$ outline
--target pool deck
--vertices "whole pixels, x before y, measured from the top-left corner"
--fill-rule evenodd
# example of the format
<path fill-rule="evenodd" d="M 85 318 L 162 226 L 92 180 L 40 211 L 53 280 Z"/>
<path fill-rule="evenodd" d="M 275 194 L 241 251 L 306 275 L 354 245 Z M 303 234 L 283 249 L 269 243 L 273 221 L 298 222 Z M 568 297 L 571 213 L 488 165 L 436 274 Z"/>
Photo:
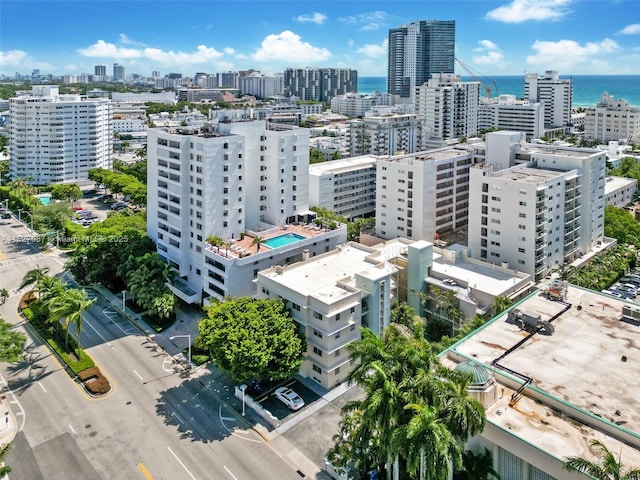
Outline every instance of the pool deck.
<path fill-rule="evenodd" d="M 231 244 L 228 250 L 220 246 L 219 252 L 217 247 L 208 247 L 209 250 L 225 258 L 239 258 L 243 256 L 250 255 L 258 253 L 257 245 L 252 245 L 254 237 L 246 235 L 242 240 L 238 239 L 230 240 Z M 263 241 L 272 238 L 292 233 L 299 235 L 305 238 L 312 238 L 322 234 L 327 230 L 314 226 L 307 226 L 301 224 L 297 225 L 289 225 L 280 229 L 276 232 L 262 236 L 261 237 Z M 272 248 L 264 243 L 260 245 L 260 253 L 270 250 L 274 250 L 281 247 Z"/>

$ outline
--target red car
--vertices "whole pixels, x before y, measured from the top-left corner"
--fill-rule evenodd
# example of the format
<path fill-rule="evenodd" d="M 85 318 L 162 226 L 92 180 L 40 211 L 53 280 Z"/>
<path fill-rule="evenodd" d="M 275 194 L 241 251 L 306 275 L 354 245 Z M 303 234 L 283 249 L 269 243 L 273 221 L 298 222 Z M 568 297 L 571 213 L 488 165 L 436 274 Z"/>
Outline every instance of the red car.
<path fill-rule="evenodd" d="M 73 210 L 75 211 L 79 211 L 83 210 L 83 207 L 81 206 L 73 206 Z"/>

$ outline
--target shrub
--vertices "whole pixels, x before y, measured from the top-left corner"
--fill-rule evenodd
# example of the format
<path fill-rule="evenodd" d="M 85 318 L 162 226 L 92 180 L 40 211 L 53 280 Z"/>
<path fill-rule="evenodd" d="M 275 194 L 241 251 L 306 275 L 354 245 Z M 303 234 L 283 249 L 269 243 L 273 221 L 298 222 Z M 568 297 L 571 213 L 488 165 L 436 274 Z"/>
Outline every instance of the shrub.
<path fill-rule="evenodd" d="M 209 361 L 210 357 L 207 355 L 193 354 L 191 359 L 193 364 L 197 366 L 199 366 Z"/>
<path fill-rule="evenodd" d="M 107 393 L 112 389 L 108 381 L 101 372 L 98 367 L 94 366 L 78 373 L 78 377 L 83 383 L 84 386 L 91 395 L 102 395 Z"/>

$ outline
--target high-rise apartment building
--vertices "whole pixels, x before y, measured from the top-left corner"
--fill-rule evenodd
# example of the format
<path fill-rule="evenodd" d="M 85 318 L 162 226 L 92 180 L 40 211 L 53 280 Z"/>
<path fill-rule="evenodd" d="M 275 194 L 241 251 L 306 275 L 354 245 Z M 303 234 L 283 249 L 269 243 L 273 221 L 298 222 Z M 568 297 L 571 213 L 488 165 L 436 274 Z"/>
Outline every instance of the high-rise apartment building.
<path fill-rule="evenodd" d="M 32 184 L 41 185 L 56 183 L 74 183 L 86 181 L 89 169 L 98 167 L 110 169 L 112 165 L 112 106 L 107 98 L 90 98 L 78 95 L 60 95 L 58 86 L 32 86 L 31 93 L 10 98 L 11 130 L 11 149 L 10 174 L 13 179 L 29 177 L 33 178 Z"/>
<path fill-rule="evenodd" d="M 444 140 L 475 135 L 478 131 L 478 113 L 480 94 L 480 83 L 475 81 L 471 82 L 462 82 L 460 75 L 439 73 L 433 75 L 428 81 L 415 87 L 414 104 L 414 112 L 421 118 L 425 120 L 426 135 L 429 140 Z"/>
<path fill-rule="evenodd" d="M 398 153 L 414 153 L 424 149 L 425 141 L 425 121 L 414 114 L 405 114 L 393 113 L 390 107 L 378 107 L 365 112 L 364 118 L 360 120 L 355 120 L 349 123 L 349 147 L 351 156 L 372 155 L 394 155 Z"/>
<path fill-rule="evenodd" d="M 309 134 L 307 129 L 290 128 L 280 131 L 261 121 L 248 122 L 226 122 L 200 129 L 182 128 L 169 132 L 151 129 L 148 135 L 148 234 L 157 244 L 158 253 L 177 269 L 179 276 L 174 292 L 185 301 L 199 301 L 202 295 L 222 300 L 225 296 L 254 295 L 257 272 L 273 265 L 284 265 L 301 259 L 305 250 L 311 256 L 328 251 L 346 240 L 346 227 L 322 230 L 313 228 L 303 229 L 298 223 L 309 223 L 315 216 L 308 208 L 308 193 Z M 212 235 L 229 243 L 219 248 L 211 247 L 205 240 Z M 252 241 L 257 237 L 261 239 L 260 243 Z"/>
<path fill-rule="evenodd" d="M 106 77 L 107 74 L 106 65 L 95 65 L 94 68 L 94 74 L 96 77 L 100 77 L 102 78 Z"/>
<path fill-rule="evenodd" d="M 541 138 L 544 134 L 544 104 L 540 102 L 532 102 L 528 100 L 517 99 L 514 95 L 502 94 L 495 98 L 486 99 L 482 98 L 479 106 L 478 117 L 478 128 L 480 131 L 488 129 L 504 130 L 524 132 L 527 138 Z"/>
<path fill-rule="evenodd" d="M 454 73 L 455 45 L 455 21 L 445 21 L 431 20 L 429 21 L 419 21 L 389 30 L 388 39 L 388 71 L 387 88 L 388 93 L 401 96 L 409 99 L 415 87 L 429 80 L 433 74 L 444 73 Z"/>
<path fill-rule="evenodd" d="M 604 143 L 621 140 L 624 142 L 630 141 L 635 137 L 640 134 L 640 107 L 630 106 L 626 100 L 622 99 L 617 99 L 605 92 L 604 92 L 599 103 L 593 108 L 587 109 L 585 116 L 585 138 L 594 140 L 597 139 Z"/>
<path fill-rule="evenodd" d="M 477 200 L 470 203 L 468 239 L 473 258 L 489 261 L 531 274 L 539 281 L 551 270 L 567 264 L 589 252 L 604 237 L 605 177 L 606 152 L 590 149 L 525 143 L 523 133 L 502 131 L 487 134 L 486 164 L 471 168 L 469 192 L 471 198 Z"/>
<path fill-rule="evenodd" d="M 116 82 L 124 81 L 125 79 L 125 67 L 114 62 L 113 67 L 113 81 Z"/>
<path fill-rule="evenodd" d="M 278 95 L 282 95 L 284 90 L 284 79 L 282 74 L 272 75 L 263 75 L 258 72 L 254 72 L 246 76 L 240 78 L 240 89 L 242 95 L 252 95 L 258 98 L 264 99 Z"/>
<path fill-rule="evenodd" d="M 528 73 L 525 75 L 524 98 L 532 102 L 540 102 L 544 104 L 544 110 L 545 114 L 544 118 L 545 128 L 563 127 L 571 124 L 572 104 L 573 88 L 572 79 L 560 79 L 558 71 L 548 70 L 544 75 L 540 76 L 536 73 Z"/>
<path fill-rule="evenodd" d="M 357 71 L 345 68 L 323 68 L 308 67 L 304 68 L 287 68 L 284 73 L 284 89 L 285 95 L 298 97 L 304 101 L 329 102 L 335 96 L 353 92 L 357 92 Z"/>

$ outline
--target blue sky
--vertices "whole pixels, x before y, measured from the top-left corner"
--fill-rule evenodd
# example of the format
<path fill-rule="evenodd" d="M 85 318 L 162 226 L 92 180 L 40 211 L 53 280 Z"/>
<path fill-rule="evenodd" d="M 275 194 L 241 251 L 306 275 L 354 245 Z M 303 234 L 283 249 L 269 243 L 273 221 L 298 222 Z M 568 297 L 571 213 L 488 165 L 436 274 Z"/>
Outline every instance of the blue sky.
<path fill-rule="evenodd" d="M 389 29 L 418 20 L 456 20 L 457 56 L 481 75 L 512 75 L 556 69 L 562 74 L 640 74 L 640 2 L 636 0 L 439 0 L 400 0 L 248 1 L 236 0 L 218 1 L 194 0 L 178 2 L 158 0 L 140 1 L 29 1 L 1 0 L 0 5 L 0 74 L 29 73 L 37 67 L 42 73 L 65 74 L 93 73 L 93 65 L 105 64 L 110 75 L 114 61 L 125 66 L 127 74 L 139 73 L 148 77 L 154 69 L 162 73 L 179 72 L 188 77 L 199 71 L 209 73 L 252 68 L 268 73 L 281 72 L 287 67 L 323 66 L 356 68 L 360 75 L 386 75 L 386 40 Z"/>

